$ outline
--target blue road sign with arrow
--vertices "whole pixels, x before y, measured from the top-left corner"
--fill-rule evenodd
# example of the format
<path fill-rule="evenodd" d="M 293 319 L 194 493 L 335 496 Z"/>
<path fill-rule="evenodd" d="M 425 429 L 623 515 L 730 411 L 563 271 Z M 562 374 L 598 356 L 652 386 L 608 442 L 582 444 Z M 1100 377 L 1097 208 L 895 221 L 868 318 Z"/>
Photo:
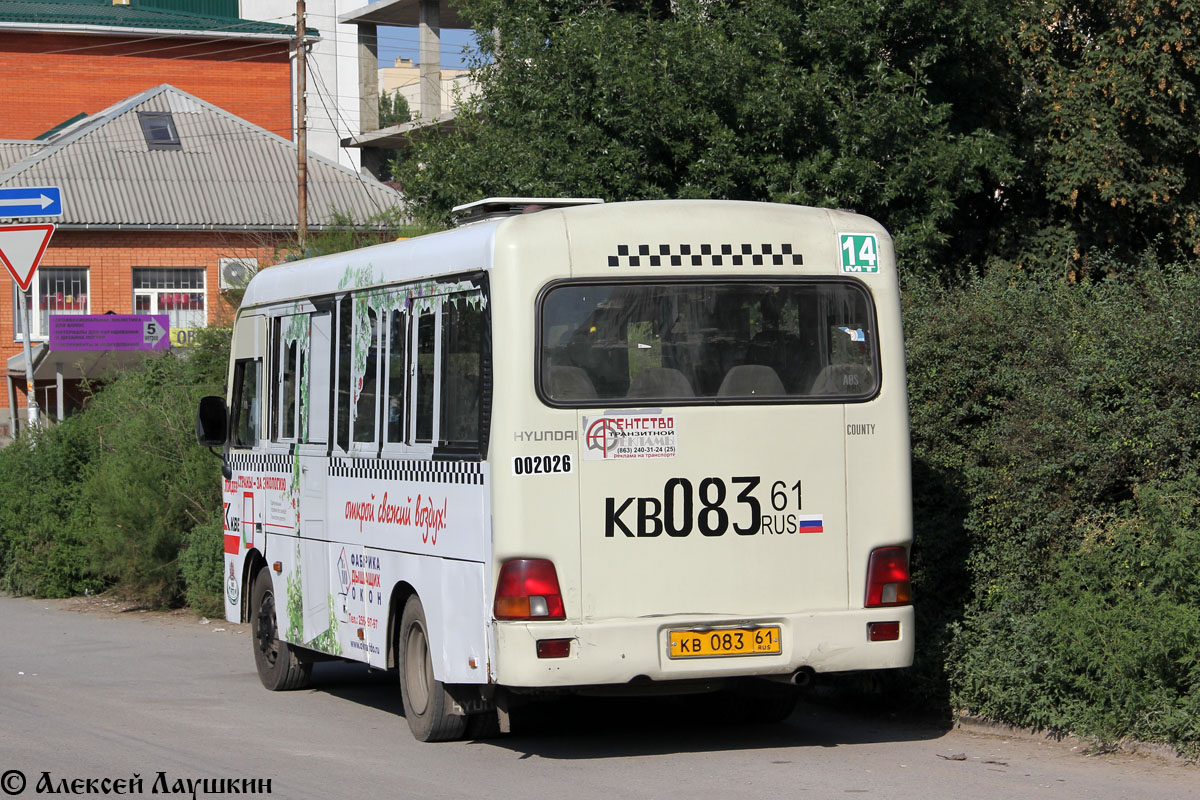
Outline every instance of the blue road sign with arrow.
<path fill-rule="evenodd" d="M 0 189 L 0 218 L 16 218 L 62 216 L 63 212 L 60 187 L 5 187 Z"/>

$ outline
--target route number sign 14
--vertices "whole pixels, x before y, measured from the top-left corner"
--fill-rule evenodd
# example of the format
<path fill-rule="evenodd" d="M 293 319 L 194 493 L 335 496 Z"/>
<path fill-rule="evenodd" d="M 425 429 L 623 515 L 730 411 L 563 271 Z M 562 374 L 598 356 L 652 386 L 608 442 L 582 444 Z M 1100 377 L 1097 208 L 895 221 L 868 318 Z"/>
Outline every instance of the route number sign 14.
<path fill-rule="evenodd" d="M 839 234 L 841 261 L 841 272 L 846 273 L 879 273 L 879 252 L 877 239 L 874 234 L 844 234 Z"/>

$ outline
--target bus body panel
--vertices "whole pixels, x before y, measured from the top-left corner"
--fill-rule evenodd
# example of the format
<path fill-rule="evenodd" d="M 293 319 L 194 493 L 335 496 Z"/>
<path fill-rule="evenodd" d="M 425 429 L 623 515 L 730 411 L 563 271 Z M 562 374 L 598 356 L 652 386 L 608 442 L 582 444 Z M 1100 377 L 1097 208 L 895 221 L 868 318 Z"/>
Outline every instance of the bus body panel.
<path fill-rule="evenodd" d="M 566 228 L 558 215 L 540 213 L 498 222 L 491 286 L 497 318 L 502 314 L 507 323 L 492 326 L 496 362 L 489 457 L 492 469 L 493 537 L 492 585 L 504 561 L 520 558 L 547 558 L 554 563 L 568 616 L 580 607 L 579 496 L 578 471 L 515 474 L 514 458 L 567 453 L 578 436 L 575 410 L 550 408 L 536 401 L 533 395 L 536 356 L 532 344 L 532 322 L 538 294 L 545 282 L 571 278 Z M 493 680 L 502 683 L 502 659 L 496 650 L 491 667 Z"/>
<path fill-rule="evenodd" d="M 647 678 L 657 681 L 711 679 L 748 676 L 789 676 L 806 667 L 821 672 L 885 669 L 910 666 L 913 658 L 913 607 L 908 606 L 883 610 L 852 610 L 758 617 L 755 623 L 778 625 L 782 630 L 783 649 L 781 655 L 687 659 L 669 659 L 667 637 L 669 630 L 695 629 L 705 636 L 747 623 L 745 617 L 725 618 L 713 615 L 679 615 L 667 618 L 631 619 L 596 621 L 584 625 L 548 622 L 498 624 L 495 644 L 498 657 L 503 659 L 498 679 L 502 685 L 527 688 L 626 684 Z M 902 634 L 898 641 L 868 642 L 865 635 L 868 622 L 899 621 Z M 536 640 L 571 638 L 571 656 L 561 659 L 537 659 Z"/>
<path fill-rule="evenodd" d="M 881 351 L 882 381 L 878 397 L 869 404 L 845 404 L 846 452 L 846 484 L 848 527 L 861 534 L 851 539 L 848 553 L 850 597 L 861 606 L 866 590 L 866 563 L 872 548 L 888 545 L 910 546 L 913 537 L 912 524 L 911 448 L 899 288 L 892 239 L 884 234 L 879 237 L 881 262 L 892 267 L 861 279 L 871 285 L 877 310 L 881 340 L 891 343 Z"/>
<path fill-rule="evenodd" d="M 803 427 L 794 425 L 795 413 L 787 406 L 763 406 L 747 421 L 738 409 L 688 407 L 619 416 L 673 426 L 675 457 L 592 461 L 583 442 L 580 455 L 583 615 L 584 621 L 693 613 L 751 618 L 774 614 L 847 609 L 844 453 L 840 406 L 807 408 Z M 598 414 L 586 416 L 588 421 L 604 418 Z M 801 526 L 806 519 L 821 525 Z"/>
<path fill-rule="evenodd" d="M 260 551 L 265 545 L 265 539 L 256 537 L 257 525 L 261 523 L 260 506 L 256 504 L 252 478 L 242 481 L 236 471 L 231 478 L 222 480 L 223 511 L 224 569 L 223 581 L 226 618 L 230 621 L 243 622 L 243 608 L 247 606 L 255 575 L 249 574 L 247 556 L 252 551 Z M 245 369 L 239 370 L 239 363 L 261 361 L 266 333 L 265 317 L 255 314 L 240 314 L 235 323 L 226 383 L 232 400 L 236 390 L 243 388 L 236 383 L 245 378 Z M 226 454 L 226 461 L 242 457 L 250 448 L 240 448 L 237 452 Z M 260 396 L 262 387 L 261 369 L 252 387 Z"/>
<path fill-rule="evenodd" d="M 394 591 L 413 589 L 423 600 L 433 655 L 446 683 L 477 684 L 487 682 L 487 642 L 485 617 L 489 604 L 485 596 L 484 566 L 480 563 L 413 555 L 357 545 L 270 535 L 268 547 L 274 562 L 280 562 L 281 570 L 272 576 L 277 596 L 277 627 L 286 640 L 323 653 L 365 662 L 378 669 L 388 668 L 388 613 Z M 316 605 L 310 602 L 309 586 L 319 587 L 311 595 Z"/>

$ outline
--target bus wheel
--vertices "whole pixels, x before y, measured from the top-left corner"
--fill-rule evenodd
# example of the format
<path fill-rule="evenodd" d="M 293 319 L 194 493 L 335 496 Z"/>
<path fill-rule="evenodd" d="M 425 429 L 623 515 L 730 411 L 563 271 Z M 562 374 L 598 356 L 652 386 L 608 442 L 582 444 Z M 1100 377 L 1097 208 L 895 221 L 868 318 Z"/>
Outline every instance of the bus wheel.
<path fill-rule="evenodd" d="M 454 704 L 443 684 L 434 677 L 425 615 L 419 598 L 414 595 L 408 599 L 403 612 L 397 640 L 397 651 L 399 655 L 399 677 L 406 719 L 415 738 L 421 741 L 443 741 L 461 737 L 466 727 L 467 716 L 450 714 Z"/>
<path fill-rule="evenodd" d="M 299 689 L 307 686 L 311 677 L 312 664 L 299 661 L 292 647 L 278 638 L 275 597 L 269 568 L 264 566 L 255 578 L 251 594 L 250 616 L 255 663 L 260 680 L 267 689 L 274 691 Z"/>

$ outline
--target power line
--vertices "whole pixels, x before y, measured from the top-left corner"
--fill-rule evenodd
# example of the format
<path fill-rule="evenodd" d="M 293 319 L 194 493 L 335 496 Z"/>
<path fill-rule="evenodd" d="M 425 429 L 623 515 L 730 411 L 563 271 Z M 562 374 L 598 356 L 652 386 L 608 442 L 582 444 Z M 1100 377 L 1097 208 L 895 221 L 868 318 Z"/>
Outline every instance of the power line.
<path fill-rule="evenodd" d="M 317 79 L 316 83 L 319 96 L 324 88 L 324 80 L 321 74 L 318 66 L 314 63 L 314 75 Z M 374 196 L 371 192 L 367 192 L 366 196 L 375 207 L 377 213 L 383 214 L 384 209 L 376 200 Z M 340 107 L 334 102 L 334 108 L 338 117 L 345 124 L 348 133 L 354 133 L 350 129 L 350 127 L 341 116 Z M 366 189 L 366 184 L 362 176 L 360 171 L 356 170 L 355 174 L 361 185 Z M 337 124 L 330 115 L 330 122 L 334 127 L 334 132 L 340 136 L 337 131 Z M 326 112 L 329 117 L 329 104 L 323 101 L 322 105 Z M 350 148 L 342 148 L 348 151 Z"/>
<path fill-rule="evenodd" d="M 138 58 L 180 49 L 206 47 L 200 51 L 159 57 L 159 61 L 181 61 L 201 59 L 221 54 L 243 50 L 262 50 L 264 56 L 276 53 L 282 56 L 286 51 L 288 60 L 292 58 L 289 44 L 285 41 L 271 42 L 253 42 L 216 50 L 204 46 L 224 42 L 246 42 L 242 37 L 227 37 L 164 47 L 109 54 L 94 54 L 98 58 Z M 68 64 L 36 63 L 22 68 L 27 72 L 43 74 L 78 69 Z M 322 58 L 334 58 L 356 63 L 360 60 L 357 54 L 338 49 L 320 48 L 318 43 L 316 55 Z M 25 52 L 21 55 L 36 56 L 70 54 L 72 50 Z M 462 47 L 444 46 L 439 51 L 444 55 L 456 56 L 465 54 Z M 380 63 L 379 69 L 395 68 L 386 61 Z M 94 79 L 99 81 L 110 80 L 106 77 Z M 445 67 L 449 69 L 462 69 L 458 67 Z M 343 44 L 352 44 L 347 39 Z M 146 41 L 156 40 L 151 38 Z"/>
<path fill-rule="evenodd" d="M 186 30 L 173 33 L 141 36 L 114 31 L 111 35 L 121 41 L 106 42 L 78 47 L 39 51 L 37 55 L 49 55 L 68 54 L 110 48 L 122 47 L 139 42 L 151 42 L 188 37 L 189 41 L 167 47 L 140 51 L 121 55 L 143 55 L 154 52 L 191 47 L 210 42 L 227 41 L 245 41 L 245 36 L 235 35 L 197 38 L 187 36 Z M 318 46 L 326 42 L 357 46 L 359 37 L 339 35 L 343 27 L 335 27 L 333 35 L 321 35 L 321 39 L 311 42 Z M 409 43 L 415 49 L 419 40 L 419 34 L 414 28 L 411 35 L 397 33 L 387 37 L 376 36 L 377 41 L 385 38 L 404 43 L 406 50 Z M 472 48 L 470 44 L 442 44 L 439 51 L 449 54 L 460 54 Z M 283 15 L 263 20 L 244 20 L 245 27 L 265 22 L 273 23 L 277 20 L 294 19 L 294 15 Z M 289 43 L 286 37 L 259 43 L 265 45 L 276 45 Z M 406 31 L 411 30 L 406 26 L 381 26 L 390 31 Z M 324 16 L 334 19 L 333 15 L 308 14 L 307 16 Z M 352 23 L 338 23 L 338 26 L 348 26 Z M 467 29 L 446 29 L 451 30 L 471 30 Z"/>

